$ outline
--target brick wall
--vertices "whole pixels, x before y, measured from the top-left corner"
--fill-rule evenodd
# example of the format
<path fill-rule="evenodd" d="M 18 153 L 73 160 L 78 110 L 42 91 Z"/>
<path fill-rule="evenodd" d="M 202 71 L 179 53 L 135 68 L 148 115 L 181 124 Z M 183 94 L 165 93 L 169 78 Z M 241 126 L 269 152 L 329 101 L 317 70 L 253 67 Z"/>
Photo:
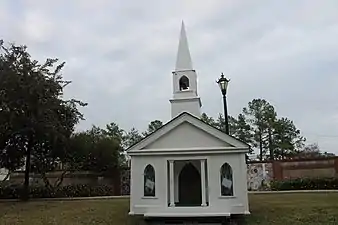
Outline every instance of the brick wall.
<path fill-rule="evenodd" d="M 327 177 L 338 177 L 338 157 L 330 157 L 332 158 L 314 159 L 299 159 L 293 160 L 275 161 L 273 162 L 274 178 L 275 180 L 292 179 L 296 178 Z"/>
<path fill-rule="evenodd" d="M 247 182 L 249 190 L 264 190 L 269 188 L 269 182 L 273 180 L 293 179 L 298 178 L 328 177 L 338 177 L 338 157 L 332 157 L 328 158 L 304 159 L 283 160 L 279 161 L 262 161 L 248 162 L 247 169 Z"/>
<path fill-rule="evenodd" d="M 290 179 L 308 177 L 338 177 L 338 157 L 330 157 L 332 158 L 312 159 L 300 159 L 277 161 L 267 161 L 261 162 L 257 161 L 253 162 L 248 162 L 247 167 L 247 182 L 249 190 L 268 190 L 270 181 L 276 180 Z M 124 168 L 119 172 L 117 172 L 111 176 L 113 178 L 106 178 L 100 177 L 100 175 L 88 172 L 77 172 L 65 177 L 62 185 L 77 184 L 105 184 L 114 185 L 114 195 L 128 195 L 130 191 L 130 168 Z M 20 172 L 18 173 L 13 173 L 10 178 L 11 182 L 22 183 L 24 178 L 24 172 Z M 41 183 L 42 181 L 38 175 L 31 175 L 31 183 Z M 51 182 L 55 181 L 59 175 L 60 172 L 56 172 L 48 175 Z"/>
<path fill-rule="evenodd" d="M 99 174 L 87 171 L 79 171 L 64 176 L 63 181 L 61 185 L 63 186 L 70 185 L 84 184 L 93 185 L 114 185 L 114 191 L 113 195 L 121 195 L 121 188 L 120 190 L 121 182 L 120 173 L 117 171 L 112 174 L 109 178 L 103 177 Z M 15 172 L 11 174 L 10 179 L 10 183 L 19 184 L 23 184 L 24 180 L 24 172 L 18 171 L 20 172 Z M 44 182 L 39 174 L 30 174 L 30 185 L 44 185 Z M 54 171 L 56 172 L 47 173 L 47 177 L 50 183 L 53 184 L 61 177 L 62 171 Z"/>
<path fill-rule="evenodd" d="M 278 180 L 299 178 L 308 177 L 338 177 L 338 157 L 331 157 L 329 158 L 303 159 L 282 160 L 278 161 L 262 161 L 248 162 L 248 168 L 259 167 L 262 165 L 269 165 L 271 168 L 272 179 Z"/>

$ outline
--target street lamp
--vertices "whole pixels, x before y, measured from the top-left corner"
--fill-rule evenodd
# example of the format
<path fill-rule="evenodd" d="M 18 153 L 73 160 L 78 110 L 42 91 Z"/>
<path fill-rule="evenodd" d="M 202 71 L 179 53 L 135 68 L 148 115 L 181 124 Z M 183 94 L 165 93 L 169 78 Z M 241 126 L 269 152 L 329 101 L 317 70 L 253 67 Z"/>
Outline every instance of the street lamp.
<path fill-rule="evenodd" d="M 225 133 L 228 134 L 229 134 L 229 130 L 228 117 L 227 108 L 226 95 L 228 84 L 230 80 L 229 80 L 225 78 L 223 73 L 221 73 L 221 77 L 220 77 L 217 82 L 220 88 L 221 92 L 223 96 L 224 111 L 225 123 Z"/>

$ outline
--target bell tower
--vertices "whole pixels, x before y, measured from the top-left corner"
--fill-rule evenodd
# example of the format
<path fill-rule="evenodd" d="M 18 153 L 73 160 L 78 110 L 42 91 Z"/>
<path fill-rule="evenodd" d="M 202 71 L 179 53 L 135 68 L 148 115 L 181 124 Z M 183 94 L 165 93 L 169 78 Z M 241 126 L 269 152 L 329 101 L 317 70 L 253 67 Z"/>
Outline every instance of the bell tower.
<path fill-rule="evenodd" d="M 173 118 L 182 113 L 182 112 L 186 112 L 190 113 L 195 116 L 200 117 L 201 113 L 201 101 L 197 91 L 197 76 L 196 72 L 193 68 L 189 48 L 185 28 L 184 22 L 182 21 L 181 29 L 180 33 L 178 49 L 175 69 L 172 73 L 173 77 L 173 97 L 170 101 L 171 105 L 171 117 Z"/>

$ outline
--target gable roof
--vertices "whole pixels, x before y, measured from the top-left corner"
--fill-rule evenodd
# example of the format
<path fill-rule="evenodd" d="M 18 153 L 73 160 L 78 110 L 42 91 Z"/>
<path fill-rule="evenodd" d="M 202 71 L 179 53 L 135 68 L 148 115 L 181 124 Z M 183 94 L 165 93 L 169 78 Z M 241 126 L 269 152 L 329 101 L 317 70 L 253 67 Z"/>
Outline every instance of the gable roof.
<path fill-rule="evenodd" d="M 154 132 L 148 135 L 142 139 L 138 142 L 128 148 L 127 151 L 139 150 L 154 142 L 181 124 L 187 122 L 215 137 L 235 147 L 244 148 L 249 148 L 249 145 L 234 137 L 226 134 L 222 131 L 206 123 L 199 118 L 187 112 L 183 112 L 165 124 L 160 128 Z"/>

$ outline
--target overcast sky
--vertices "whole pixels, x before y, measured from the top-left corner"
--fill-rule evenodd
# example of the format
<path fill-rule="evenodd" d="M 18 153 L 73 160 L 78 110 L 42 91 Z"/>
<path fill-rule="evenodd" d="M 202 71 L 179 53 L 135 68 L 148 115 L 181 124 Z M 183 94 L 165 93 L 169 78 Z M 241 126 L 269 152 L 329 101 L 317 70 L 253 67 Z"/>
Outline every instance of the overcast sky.
<path fill-rule="evenodd" d="M 254 98 L 264 98 L 274 105 L 279 116 L 291 118 L 310 143 L 317 142 L 323 151 L 338 152 L 338 0 L 264 0 L 260 1 L 220 0 L 199 1 L 193 0 L 173 0 L 169 1 L 149 0 L 60 0 L 56 1 L 42 0 L 0 0 L 0 39 L 26 45 L 34 58 L 40 60 L 56 57 L 67 63 L 63 71 L 64 78 L 73 82 L 66 90 L 66 97 L 80 99 L 90 104 L 82 110 L 86 118 L 77 129 L 88 129 L 93 124 L 101 126 L 114 121 L 126 130 L 134 127 L 143 131 L 151 120 L 159 119 L 166 123 L 170 118 L 170 106 L 169 99 L 172 95 L 172 72 L 174 67 L 181 21 L 184 20 L 194 67 L 197 71 L 199 92 L 203 106 L 202 111 L 214 117 L 222 111 L 221 94 L 215 82 L 222 71 L 230 80 L 228 96 L 228 108 L 231 115 L 236 115 Z"/>

